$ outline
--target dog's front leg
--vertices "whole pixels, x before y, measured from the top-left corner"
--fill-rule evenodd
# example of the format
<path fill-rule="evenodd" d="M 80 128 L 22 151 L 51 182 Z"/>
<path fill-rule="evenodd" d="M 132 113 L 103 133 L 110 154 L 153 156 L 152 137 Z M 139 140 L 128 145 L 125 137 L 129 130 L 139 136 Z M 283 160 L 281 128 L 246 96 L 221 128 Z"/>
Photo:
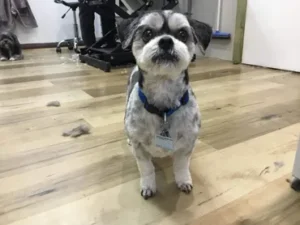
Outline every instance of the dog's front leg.
<path fill-rule="evenodd" d="M 0 51 L 0 61 L 7 61 L 9 59 L 5 56 L 4 56 Z"/>
<path fill-rule="evenodd" d="M 173 168 L 176 182 L 178 187 L 181 191 L 186 193 L 190 193 L 193 187 L 192 182 L 192 180 L 189 168 L 190 164 L 190 160 L 192 151 L 183 150 L 179 150 L 174 153 L 173 164 Z"/>
<path fill-rule="evenodd" d="M 147 152 L 145 150 L 143 146 L 139 143 L 134 142 L 132 143 L 133 147 L 133 152 L 137 162 L 138 167 L 140 174 L 140 180 L 141 194 L 144 199 L 147 199 L 151 197 L 155 194 L 156 190 L 155 171 L 155 169 L 153 164 L 151 155 Z"/>
<path fill-rule="evenodd" d="M 10 59 L 10 61 L 22 60 L 24 57 L 23 55 L 13 55 Z"/>

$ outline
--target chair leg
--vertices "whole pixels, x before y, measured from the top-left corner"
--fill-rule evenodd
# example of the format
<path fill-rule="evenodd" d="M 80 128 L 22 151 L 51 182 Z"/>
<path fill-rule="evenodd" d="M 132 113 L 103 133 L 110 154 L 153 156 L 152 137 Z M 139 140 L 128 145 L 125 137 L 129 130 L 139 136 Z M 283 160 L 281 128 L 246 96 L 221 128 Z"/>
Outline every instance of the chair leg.
<path fill-rule="evenodd" d="M 66 44 L 69 50 L 74 50 L 75 53 L 80 53 L 80 49 L 79 51 L 78 46 L 82 41 L 81 37 L 80 39 L 79 37 L 79 33 L 77 20 L 76 15 L 76 10 L 73 10 L 73 16 L 74 22 L 73 26 L 74 32 L 74 38 L 72 39 L 66 39 L 59 42 L 57 46 L 56 51 L 57 53 L 61 53 L 61 46 Z"/>
<path fill-rule="evenodd" d="M 79 45 L 82 45 L 83 43 L 83 39 L 81 38 L 76 38 L 76 37 L 71 41 L 72 43 L 73 49 L 75 53 L 80 53 Z"/>
<path fill-rule="evenodd" d="M 57 48 L 59 48 L 64 44 L 69 44 L 67 43 L 71 40 L 66 39 L 61 41 L 60 41 L 57 46 Z"/>
<path fill-rule="evenodd" d="M 78 46 L 78 41 L 77 37 L 75 37 L 73 43 L 74 48 L 73 48 L 75 53 L 79 53 Z"/>
<path fill-rule="evenodd" d="M 59 53 L 61 53 L 61 46 L 66 43 L 67 44 L 68 44 L 68 40 L 63 40 L 59 42 L 56 48 L 56 52 Z"/>
<path fill-rule="evenodd" d="M 74 35 L 73 44 L 74 48 L 73 48 L 75 53 L 80 53 L 79 48 L 78 50 L 79 40 L 80 42 L 79 33 L 78 25 L 77 21 L 76 12 L 77 11 L 73 10 L 73 18 L 74 22 L 73 27 Z"/>

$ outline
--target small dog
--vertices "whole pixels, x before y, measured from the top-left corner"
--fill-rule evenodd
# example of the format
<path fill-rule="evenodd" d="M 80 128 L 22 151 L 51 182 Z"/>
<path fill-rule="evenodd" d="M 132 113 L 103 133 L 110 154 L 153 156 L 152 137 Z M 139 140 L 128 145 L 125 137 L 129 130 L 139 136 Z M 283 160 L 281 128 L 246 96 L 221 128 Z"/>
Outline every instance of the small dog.
<path fill-rule="evenodd" d="M 168 11 L 158 11 L 146 12 L 138 17 L 122 21 L 118 26 L 123 48 L 131 47 L 137 64 L 130 76 L 128 84 L 125 117 L 125 130 L 132 148 L 133 154 L 135 156 L 140 174 L 141 195 L 146 199 L 152 197 L 156 192 L 155 169 L 152 162 L 152 157 L 160 157 L 173 156 L 173 168 L 176 182 L 179 189 L 186 193 L 190 193 L 192 189 L 192 180 L 189 168 L 191 155 L 201 127 L 200 114 L 196 99 L 189 84 L 188 67 L 195 53 L 196 44 L 205 52 L 210 42 L 213 28 L 204 23 L 189 19 L 183 14 L 167 10 Z"/>
<path fill-rule="evenodd" d="M 11 32 L 4 32 L 0 34 L 0 61 L 4 61 L 9 60 L 13 61 L 15 60 L 19 60 L 23 59 L 22 50 L 21 51 L 21 46 L 16 35 Z"/>

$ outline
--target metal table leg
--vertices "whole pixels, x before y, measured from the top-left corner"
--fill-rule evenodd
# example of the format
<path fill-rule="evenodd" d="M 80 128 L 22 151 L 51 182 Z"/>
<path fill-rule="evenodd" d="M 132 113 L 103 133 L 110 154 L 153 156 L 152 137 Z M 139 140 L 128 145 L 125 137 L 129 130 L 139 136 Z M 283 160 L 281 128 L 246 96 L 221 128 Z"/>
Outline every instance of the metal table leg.
<path fill-rule="evenodd" d="M 299 139 L 298 148 L 296 153 L 295 162 L 294 160 L 293 177 L 294 177 L 292 181 L 291 182 L 291 187 L 296 191 L 300 191 L 300 137 Z"/>
<path fill-rule="evenodd" d="M 191 18 L 192 14 L 192 0 L 188 0 L 187 3 L 187 13 L 186 13 L 188 18 Z"/>

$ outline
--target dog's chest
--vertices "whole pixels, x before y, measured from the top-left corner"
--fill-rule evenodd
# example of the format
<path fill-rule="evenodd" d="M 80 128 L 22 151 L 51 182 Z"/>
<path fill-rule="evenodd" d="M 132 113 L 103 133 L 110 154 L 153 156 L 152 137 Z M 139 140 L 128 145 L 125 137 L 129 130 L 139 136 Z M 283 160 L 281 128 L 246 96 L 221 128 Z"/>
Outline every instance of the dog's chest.
<path fill-rule="evenodd" d="M 152 145 L 147 148 L 146 147 L 146 151 L 150 153 L 153 157 L 159 158 L 163 158 L 169 156 L 170 156 L 174 153 L 171 151 L 160 148 L 155 145 Z"/>
<path fill-rule="evenodd" d="M 133 120 L 129 119 L 128 125 L 132 127 L 130 134 L 130 136 L 136 141 L 140 142 L 144 146 L 145 150 L 155 157 L 165 157 L 171 155 L 176 151 L 187 148 L 194 144 L 195 139 L 197 138 L 198 128 L 190 123 L 184 120 L 177 120 L 176 116 L 168 121 L 169 125 L 164 126 L 164 121 L 156 116 L 147 113 L 146 111 L 144 119 L 141 120 L 141 124 L 138 126 L 134 126 L 136 124 L 129 122 Z M 167 137 L 163 134 L 166 130 L 168 133 Z M 167 148 L 171 146 L 171 148 Z"/>
<path fill-rule="evenodd" d="M 196 121 L 195 117 L 200 120 L 198 108 L 191 104 L 189 104 L 181 108 L 165 120 L 155 115 L 150 113 L 143 108 L 143 106 L 137 97 L 133 94 L 128 102 L 126 112 L 125 125 L 127 133 L 130 139 L 143 145 L 146 151 L 148 151 L 153 157 L 164 157 L 172 154 L 176 151 L 187 148 L 190 148 L 194 143 L 198 135 L 200 121 Z M 173 146 L 172 150 L 160 147 L 157 137 L 165 130 L 168 131 L 169 137 L 172 142 Z M 163 145 L 168 145 L 168 141 L 166 142 L 160 139 L 159 142 Z"/>

